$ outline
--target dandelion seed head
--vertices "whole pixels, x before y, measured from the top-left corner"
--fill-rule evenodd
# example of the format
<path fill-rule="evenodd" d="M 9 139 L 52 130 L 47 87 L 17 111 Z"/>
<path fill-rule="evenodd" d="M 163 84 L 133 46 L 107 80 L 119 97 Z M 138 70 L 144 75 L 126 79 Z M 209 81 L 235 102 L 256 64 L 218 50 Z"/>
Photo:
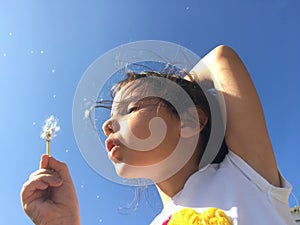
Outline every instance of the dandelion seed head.
<path fill-rule="evenodd" d="M 56 136 L 56 133 L 60 130 L 60 126 L 58 126 L 57 121 L 57 119 L 52 115 L 47 119 L 45 121 L 45 125 L 43 126 L 43 130 L 40 137 L 43 139 L 48 140 L 48 141 L 52 139 L 52 138 Z"/>

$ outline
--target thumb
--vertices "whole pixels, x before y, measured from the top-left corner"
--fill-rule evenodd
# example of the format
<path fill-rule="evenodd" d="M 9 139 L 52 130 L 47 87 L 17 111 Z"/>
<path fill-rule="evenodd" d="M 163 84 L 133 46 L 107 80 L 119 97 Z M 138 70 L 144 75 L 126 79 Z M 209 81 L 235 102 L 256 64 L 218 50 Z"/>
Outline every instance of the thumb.
<path fill-rule="evenodd" d="M 41 157 L 40 162 L 40 168 L 45 169 L 49 168 L 48 167 L 49 161 L 49 156 L 47 154 L 43 154 Z"/>

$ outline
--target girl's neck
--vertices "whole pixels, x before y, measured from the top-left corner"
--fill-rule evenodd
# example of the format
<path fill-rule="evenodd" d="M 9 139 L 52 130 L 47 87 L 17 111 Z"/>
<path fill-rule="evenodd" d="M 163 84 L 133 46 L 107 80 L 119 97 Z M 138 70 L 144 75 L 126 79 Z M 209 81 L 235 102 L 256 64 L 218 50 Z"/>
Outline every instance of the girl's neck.
<path fill-rule="evenodd" d="M 181 170 L 171 177 L 166 180 L 156 184 L 157 187 L 164 206 L 166 205 L 168 201 L 172 198 L 179 192 L 182 190 L 186 182 L 190 176 L 198 170 L 198 166 L 192 166 L 187 163 Z"/>

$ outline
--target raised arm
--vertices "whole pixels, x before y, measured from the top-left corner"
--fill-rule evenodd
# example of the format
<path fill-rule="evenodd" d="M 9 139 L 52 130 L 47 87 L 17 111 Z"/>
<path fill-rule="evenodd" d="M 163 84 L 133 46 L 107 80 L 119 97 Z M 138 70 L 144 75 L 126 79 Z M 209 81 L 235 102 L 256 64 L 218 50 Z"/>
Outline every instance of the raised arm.
<path fill-rule="evenodd" d="M 280 179 L 272 146 L 268 133 L 262 107 L 258 95 L 248 72 L 240 58 L 230 47 L 224 46 L 218 46 L 204 57 L 202 60 L 208 67 L 214 77 L 205 76 L 206 72 L 199 69 L 199 64 L 192 69 L 191 73 L 200 77 L 204 75 L 201 79 L 212 79 L 217 89 L 222 92 L 224 96 L 227 114 L 227 121 L 225 139 L 228 148 L 238 155 L 270 183 L 276 186 L 280 186 Z"/>

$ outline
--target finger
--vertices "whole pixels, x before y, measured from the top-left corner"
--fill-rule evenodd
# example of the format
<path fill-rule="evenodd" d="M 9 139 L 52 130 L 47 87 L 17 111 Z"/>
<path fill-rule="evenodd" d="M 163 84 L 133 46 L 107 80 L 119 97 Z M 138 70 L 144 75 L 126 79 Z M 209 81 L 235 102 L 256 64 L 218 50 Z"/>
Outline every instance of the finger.
<path fill-rule="evenodd" d="M 41 175 L 50 175 L 54 176 L 58 178 L 60 178 L 59 174 L 55 171 L 52 169 L 38 169 L 38 170 L 34 172 L 31 175 L 30 173 L 29 180 L 31 180 L 35 179 L 36 176 Z"/>
<path fill-rule="evenodd" d="M 29 175 L 29 180 L 35 179 L 34 178 L 34 177 L 40 174 L 46 174 L 47 173 L 47 169 L 40 169 L 36 171 L 35 171 Z"/>
<path fill-rule="evenodd" d="M 38 175 L 24 183 L 24 184 L 21 191 L 21 198 L 24 200 L 28 198 L 38 191 L 44 190 L 48 188 L 49 187 L 57 187 L 61 186 L 63 182 L 62 179 L 56 177 L 49 174 L 40 174 L 42 175 Z"/>
<path fill-rule="evenodd" d="M 68 168 L 66 164 L 55 159 L 56 158 L 50 157 L 49 158 L 48 165 L 50 168 L 55 170 L 60 176 L 63 180 L 68 182 L 72 182 Z"/>
<path fill-rule="evenodd" d="M 33 181 L 28 181 L 24 183 L 22 189 L 20 193 L 22 204 L 25 205 L 33 199 L 37 199 L 39 198 L 35 195 L 38 195 L 38 192 L 41 191 L 45 190 L 48 188 L 48 184 L 45 183 L 41 181 L 37 181 L 31 182 Z"/>
<path fill-rule="evenodd" d="M 40 162 L 40 168 L 42 168 L 46 169 L 48 166 L 49 156 L 47 154 L 43 154 L 41 157 Z"/>
<path fill-rule="evenodd" d="M 57 187 L 61 185 L 63 181 L 60 177 L 52 175 L 53 174 L 41 174 L 39 175 L 38 175 L 31 180 L 32 182 L 37 181 L 41 181 L 47 184 L 48 186 L 53 187 Z"/>

